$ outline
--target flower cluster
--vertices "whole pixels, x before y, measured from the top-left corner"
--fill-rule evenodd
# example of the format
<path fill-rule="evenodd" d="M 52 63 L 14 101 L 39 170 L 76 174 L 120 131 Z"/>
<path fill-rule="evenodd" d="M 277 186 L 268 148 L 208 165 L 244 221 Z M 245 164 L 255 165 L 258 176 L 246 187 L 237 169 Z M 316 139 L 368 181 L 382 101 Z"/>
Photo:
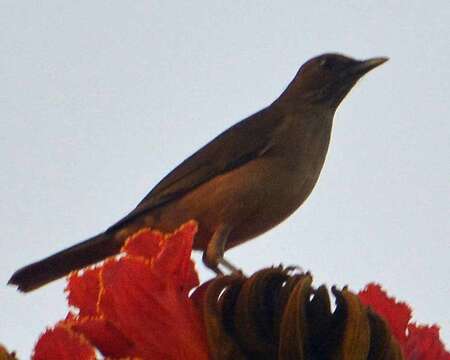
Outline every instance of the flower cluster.
<path fill-rule="evenodd" d="M 335 307 L 325 286 L 313 288 L 311 275 L 292 268 L 275 267 L 261 270 L 249 277 L 234 275 L 218 277 L 200 285 L 191 257 L 193 239 L 197 230 L 197 223 L 190 221 L 171 234 L 165 234 L 149 229 L 142 229 L 127 240 L 119 256 L 107 259 L 101 265 L 71 274 L 67 285 L 68 301 L 71 308 L 66 318 L 44 332 L 36 345 L 33 356 L 35 360 L 79 360 L 96 359 L 97 353 L 108 359 L 154 359 L 158 360 L 223 359 L 369 359 L 450 360 L 450 356 L 439 339 L 439 329 L 435 326 L 421 326 L 411 323 L 411 310 L 407 305 L 387 296 L 379 285 L 371 284 L 358 294 L 346 289 L 331 288 Z"/>

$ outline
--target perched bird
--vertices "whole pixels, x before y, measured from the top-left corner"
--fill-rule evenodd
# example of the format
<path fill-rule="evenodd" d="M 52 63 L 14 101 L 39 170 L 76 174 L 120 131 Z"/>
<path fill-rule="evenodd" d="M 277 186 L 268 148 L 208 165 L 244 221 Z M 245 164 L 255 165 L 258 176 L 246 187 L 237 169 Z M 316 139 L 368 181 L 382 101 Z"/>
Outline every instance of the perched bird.
<path fill-rule="evenodd" d="M 230 271 L 237 271 L 235 267 L 224 259 L 224 251 L 268 231 L 293 213 L 308 197 L 317 181 L 328 149 L 334 114 L 339 104 L 359 79 L 369 71 L 388 60 L 383 57 L 360 61 L 338 54 L 325 54 L 314 58 L 305 63 L 285 90 L 272 104 L 226 130 L 183 162 L 159 182 L 141 202 L 126 216 L 100 234 L 49 257 L 18 270 L 9 280 L 9 284 L 17 285 L 19 290 L 28 292 L 59 278 L 72 271 L 100 261 L 107 257 L 118 253 L 126 238 L 140 228 L 148 226 L 169 232 L 190 218 L 199 221 L 199 230 L 194 242 L 194 249 L 203 250 L 203 261 L 210 268 L 220 274 L 219 264 Z"/>

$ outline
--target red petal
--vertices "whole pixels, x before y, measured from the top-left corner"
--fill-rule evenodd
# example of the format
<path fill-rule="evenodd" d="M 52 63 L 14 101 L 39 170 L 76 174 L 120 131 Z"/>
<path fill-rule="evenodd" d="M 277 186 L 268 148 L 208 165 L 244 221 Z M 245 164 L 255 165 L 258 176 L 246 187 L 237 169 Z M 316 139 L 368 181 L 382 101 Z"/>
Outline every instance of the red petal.
<path fill-rule="evenodd" d="M 165 276 L 170 276 L 186 291 L 188 291 L 199 284 L 198 276 L 195 270 L 194 264 L 191 259 L 193 240 L 198 228 L 196 221 L 189 221 L 183 225 L 173 233 L 167 236 L 164 246 L 161 252 L 154 261 L 154 271 Z"/>
<path fill-rule="evenodd" d="M 402 347 L 406 340 L 406 330 L 411 317 L 411 309 L 405 302 L 397 302 L 395 298 L 387 296 L 387 292 L 383 291 L 380 285 L 371 283 L 367 285 L 365 289 L 358 294 L 359 298 L 365 305 L 369 305 L 376 313 L 384 318 L 388 323 L 392 332 Z"/>
<path fill-rule="evenodd" d="M 95 360 L 95 350 L 86 339 L 81 336 L 60 325 L 55 328 L 47 330 L 41 337 L 36 345 L 32 359 L 35 360 Z"/>
<path fill-rule="evenodd" d="M 109 321 L 99 318 L 78 318 L 67 323 L 67 325 L 74 331 L 83 335 L 105 356 L 124 358 L 133 354 L 133 344 Z"/>
<path fill-rule="evenodd" d="M 450 353 L 445 350 L 444 346 L 439 337 L 439 328 L 436 326 L 418 326 L 414 324 L 408 325 L 408 337 L 405 345 L 403 349 L 404 350 L 405 358 L 409 360 L 450 360 Z"/>
<path fill-rule="evenodd" d="M 156 256 L 160 253 L 162 245 L 164 241 L 164 236 L 161 232 L 157 231 L 153 231 L 148 228 L 144 228 L 128 238 L 121 250 L 121 251 L 133 256 L 140 256 L 148 258 L 152 258 Z"/>
<path fill-rule="evenodd" d="M 207 359 L 207 353 L 205 337 L 197 312 L 187 297 L 168 274 L 166 278 L 154 273 L 149 262 L 145 262 L 142 258 L 122 258 L 122 259 L 105 263 L 102 278 L 103 292 L 102 290 L 99 306 L 105 317 L 112 321 L 135 344 L 137 353 L 145 358 L 158 359 Z"/>
<path fill-rule="evenodd" d="M 67 296 L 69 305 L 77 307 L 80 311 L 80 316 L 93 316 L 96 314 L 98 297 L 100 289 L 99 274 L 101 270 L 101 267 L 85 269 L 83 272 L 74 272 L 70 274 L 66 290 L 68 294 Z"/>

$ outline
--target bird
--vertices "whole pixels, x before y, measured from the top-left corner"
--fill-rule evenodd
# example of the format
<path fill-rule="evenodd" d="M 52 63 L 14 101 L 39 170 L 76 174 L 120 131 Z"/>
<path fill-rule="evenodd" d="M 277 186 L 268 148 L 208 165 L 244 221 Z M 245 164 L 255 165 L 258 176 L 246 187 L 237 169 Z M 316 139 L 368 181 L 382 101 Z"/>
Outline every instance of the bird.
<path fill-rule="evenodd" d="M 225 270 L 233 272 L 240 270 L 224 258 L 224 252 L 267 231 L 282 222 L 303 204 L 314 188 L 323 166 L 329 145 L 334 115 L 339 105 L 362 76 L 387 61 L 386 56 L 359 60 L 337 53 L 327 53 L 313 58 L 303 64 L 281 95 L 268 106 L 230 127 L 185 160 L 159 182 L 130 213 L 98 235 L 20 269 L 13 274 L 8 284 L 17 286 L 20 291 L 27 292 L 34 290 L 71 272 L 99 262 L 118 253 L 127 238 L 141 228 L 149 226 L 169 233 L 186 221 L 194 219 L 198 222 L 198 231 L 194 241 L 193 249 L 203 251 L 203 263 L 219 275 Z"/>

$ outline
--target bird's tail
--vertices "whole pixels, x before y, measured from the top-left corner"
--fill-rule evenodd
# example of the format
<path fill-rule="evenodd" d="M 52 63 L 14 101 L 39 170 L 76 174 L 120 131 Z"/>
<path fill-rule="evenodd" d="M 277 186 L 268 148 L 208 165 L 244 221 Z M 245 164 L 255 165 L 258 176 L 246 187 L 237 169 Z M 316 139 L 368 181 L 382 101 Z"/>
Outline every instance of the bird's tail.
<path fill-rule="evenodd" d="M 118 253 L 121 246 L 121 242 L 115 241 L 112 234 L 103 233 L 98 235 L 57 253 L 42 260 L 31 264 L 22 268 L 15 272 L 7 284 L 17 285 L 18 289 L 24 292 L 28 292 L 36 289 L 50 282 L 58 279 L 66 275 L 72 271 L 77 270 L 100 261 L 107 257 Z"/>

